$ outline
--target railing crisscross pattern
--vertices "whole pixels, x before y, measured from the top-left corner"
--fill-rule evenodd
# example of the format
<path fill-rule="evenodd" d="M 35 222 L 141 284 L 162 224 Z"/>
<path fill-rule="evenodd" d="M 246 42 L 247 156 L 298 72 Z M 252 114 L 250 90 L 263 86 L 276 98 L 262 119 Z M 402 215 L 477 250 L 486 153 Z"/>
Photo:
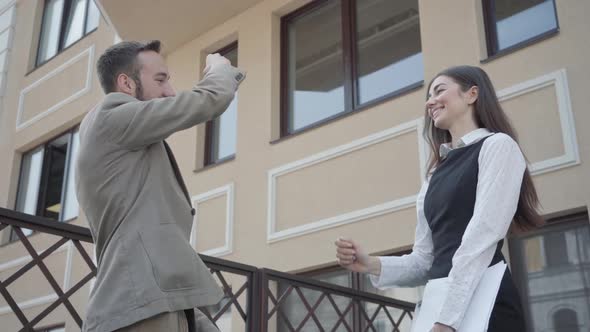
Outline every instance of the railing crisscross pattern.
<path fill-rule="evenodd" d="M 13 231 L 32 259 L 32 260 L 23 266 L 14 273 L 0 282 L 0 291 L 15 314 L 23 326 L 22 330 L 26 331 L 31 330 L 44 318 L 59 306 L 63 304 L 79 327 L 82 327 L 82 319 L 74 306 L 70 301 L 70 297 L 92 279 L 96 274 L 96 268 L 94 264 L 79 240 L 63 237 L 39 254 L 21 228 L 21 227 L 12 225 Z M 54 292 L 58 298 L 50 304 L 40 313 L 31 320 L 28 319 L 22 309 L 16 302 L 8 290 L 9 286 L 34 267 L 38 267 L 48 282 Z M 67 244 L 71 240 L 73 244 L 90 268 L 90 272 L 73 286 L 66 290 L 61 287 L 45 263 L 44 260 L 61 247 Z"/>
<path fill-rule="evenodd" d="M 272 330 L 268 325 L 279 324 L 290 332 L 309 331 L 383 331 L 374 323 L 387 320 L 393 332 L 401 332 L 402 324 L 412 319 L 414 304 L 302 277 L 268 269 L 260 269 L 252 266 L 212 257 L 200 255 L 224 291 L 224 299 L 216 307 L 200 308 L 215 324 L 219 323 L 222 316 L 230 311 L 241 318 L 246 331 L 261 332 Z M 78 326 L 82 326 L 83 320 L 72 301 L 72 296 L 95 277 L 97 269 L 89 254 L 81 242 L 92 243 L 90 231 L 86 228 L 19 213 L 11 210 L 0 208 L 0 232 L 11 226 L 18 239 L 30 256 L 30 260 L 9 276 L 0 279 L 0 293 L 22 326 L 19 331 L 31 331 L 38 326 L 40 322 L 62 304 Z M 9 289 L 18 279 L 35 267 L 40 270 L 57 298 L 45 307 L 30 320 Z M 62 288 L 50 271 L 45 260 L 66 245 L 73 252 L 75 247 L 90 271 L 71 287 L 67 284 Z M 57 240 L 43 251 L 38 252 L 22 229 L 56 236 Z M 294 300 L 298 305 L 299 312 L 294 317 L 288 307 Z M 326 313 L 330 316 L 330 320 L 325 320 Z M 277 291 L 273 293 L 275 286 Z"/>
<path fill-rule="evenodd" d="M 279 327 L 290 332 L 309 331 L 384 331 L 375 325 L 378 318 L 382 321 L 387 320 L 393 331 L 401 332 L 401 326 L 404 321 L 413 319 L 411 313 L 414 309 L 414 304 L 354 290 L 348 288 L 263 268 L 261 274 L 263 297 L 267 297 L 264 321 L 268 322 L 275 318 Z M 291 317 L 285 310 L 288 305 L 294 302 L 302 304 L 297 306 L 298 314 Z M 277 287 L 276 295 L 271 289 L 271 284 Z M 399 315 L 393 315 L 391 310 L 399 311 Z M 336 301 L 334 297 L 338 297 L 340 301 Z"/>

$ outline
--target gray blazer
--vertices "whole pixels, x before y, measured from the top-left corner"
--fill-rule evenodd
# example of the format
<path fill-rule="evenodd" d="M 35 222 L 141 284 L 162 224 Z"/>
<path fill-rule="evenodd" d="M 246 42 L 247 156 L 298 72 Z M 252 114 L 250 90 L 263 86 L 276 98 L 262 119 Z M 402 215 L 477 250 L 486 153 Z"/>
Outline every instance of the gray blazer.
<path fill-rule="evenodd" d="M 89 299 L 83 331 L 113 331 L 162 312 L 182 310 L 217 303 L 223 294 L 207 268 L 188 242 L 194 213 L 189 196 L 171 151 L 164 141 L 171 134 L 219 116 L 229 105 L 244 74 L 230 65 L 219 65 L 212 68 L 193 89 L 171 97 L 142 101 L 122 93 L 111 93 L 94 109 L 87 114 L 80 127 L 80 150 L 76 166 L 76 187 L 78 200 L 87 217 L 95 244 L 98 267 L 97 278 Z"/>

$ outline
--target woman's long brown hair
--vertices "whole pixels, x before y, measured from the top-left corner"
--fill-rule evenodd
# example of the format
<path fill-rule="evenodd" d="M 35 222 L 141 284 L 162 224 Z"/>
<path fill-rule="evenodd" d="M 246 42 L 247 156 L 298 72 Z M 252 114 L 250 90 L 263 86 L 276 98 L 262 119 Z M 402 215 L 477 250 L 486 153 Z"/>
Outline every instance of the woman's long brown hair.
<path fill-rule="evenodd" d="M 445 76 L 450 78 L 459 85 L 464 93 L 473 86 L 478 86 L 478 97 L 474 105 L 474 116 L 477 126 L 481 128 L 486 128 L 492 132 L 506 134 L 518 142 L 516 133 L 501 106 L 489 77 L 481 68 L 472 66 L 458 66 L 446 69 L 435 76 L 429 84 L 427 91 L 430 91 L 431 84 L 438 76 Z M 528 168 L 524 172 L 517 209 L 514 218 L 514 222 L 519 230 L 527 230 L 543 224 L 543 219 L 537 211 L 539 204 L 538 196 Z M 452 142 L 450 131 L 436 128 L 426 109 L 425 113 L 424 136 L 431 149 L 431 157 L 427 170 L 429 174 L 441 161 L 439 153 L 441 144 Z"/>

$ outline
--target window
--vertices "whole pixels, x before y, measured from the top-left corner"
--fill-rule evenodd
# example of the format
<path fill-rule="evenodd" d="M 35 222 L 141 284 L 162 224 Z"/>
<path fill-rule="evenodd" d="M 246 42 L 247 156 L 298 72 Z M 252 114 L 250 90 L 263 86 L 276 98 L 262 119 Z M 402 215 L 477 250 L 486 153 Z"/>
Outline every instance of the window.
<path fill-rule="evenodd" d="M 580 331 L 578 323 L 577 313 L 573 310 L 569 309 L 560 309 L 555 313 L 553 317 L 554 331 L 557 332 L 578 332 Z"/>
<path fill-rule="evenodd" d="M 283 18 L 282 22 L 281 97 L 281 135 L 285 136 L 360 109 L 366 106 L 396 95 L 422 84 L 424 74 L 417 0 L 326 0 L 314 2 Z"/>
<path fill-rule="evenodd" d="M 235 98 L 224 113 L 219 117 L 211 121 L 206 124 L 205 155 L 205 166 L 222 162 L 230 159 L 235 156 L 236 150 L 237 114 L 237 108 L 238 98 L 236 93 Z M 238 44 L 236 42 L 214 53 L 219 53 L 231 61 L 232 66 L 237 67 L 238 55 Z"/>
<path fill-rule="evenodd" d="M 44 63 L 60 52 L 74 43 L 90 32 L 96 29 L 99 23 L 100 13 L 96 5 L 93 0 L 46 0 L 44 9 L 38 50 L 36 64 L 38 66 Z"/>
<path fill-rule="evenodd" d="M 16 203 L 16 210 L 28 214 L 46 217 L 59 221 L 69 220 L 78 216 L 78 204 L 75 193 L 75 160 L 78 152 L 79 140 L 79 135 L 77 130 L 61 136 L 23 155 Z M 27 236 L 33 231 L 23 230 Z M 16 239 L 16 234 L 12 234 L 11 239 Z"/>
<path fill-rule="evenodd" d="M 567 245 L 566 234 L 562 232 L 555 232 L 546 234 L 543 239 L 545 256 L 545 264 L 546 268 L 558 267 L 560 266 L 567 265 L 569 261 L 567 253 Z"/>
<path fill-rule="evenodd" d="M 484 16 L 486 29 L 488 52 L 489 57 L 504 50 L 508 50 L 517 47 L 521 44 L 527 44 L 545 36 L 553 33 L 558 30 L 558 24 L 556 10 L 554 0 L 483 0 Z"/>
<path fill-rule="evenodd" d="M 308 313 L 304 303 L 298 295 L 296 291 L 292 291 L 282 305 L 282 309 L 288 318 L 291 325 L 296 328 L 302 321 Z M 343 269 L 337 269 L 337 270 L 317 272 L 307 276 L 317 280 L 349 288 L 353 288 L 353 274 Z M 316 316 L 326 330 L 332 329 L 340 318 L 329 301 L 322 301 L 315 311 Z M 299 289 L 307 302 L 311 305 L 315 304 L 321 295 L 321 292 L 306 288 Z M 334 296 L 333 300 L 340 310 L 344 311 L 349 301 L 345 298 L 338 296 Z M 279 314 L 277 324 L 277 331 L 289 331 L 290 329 L 285 319 Z M 317 330 L 317 324 L 310 318 L 300 330 L 307 331 Z M 345 320 L 349 326 L 353 326 L 352 322 L 353 318 L 352 311 L 349 311 Z M 287 286 L 283 284 L 279 284 L 279 297 L 287 291 Z M 340 330 L 345 328 L 341 323 Z"/>
<path fill-rule="evenodd" d="M 368 275 L 348 271 L 339 267 L 334 267 L 304 274 L 304 276 L 336 285 L 376 294 L 414 303 L 421 299 L 423 287 L 409 288 L 391 288 L 382 291 L 373 287 Z M 296 328 L 306 316 L 308 311 L 296 291 L 292 291 L 285 299 L 281 307 L 291 325 Z M 340 319 L 331 302 L 324 299 L 316 308 L 315 314 L 325 330 L 331 330 Z M 394 328 L 385 312 L 381 310 L 373 322 L 378 332 L 392 331 Z M 314 305 L 322 294 L 312 289 L 299 288 L 309 305 Z M 346 298 L 339 296 L 333 296 L 334 302 L 342 313 L 346 309 L 350 301 Z M 281 314 L 277 316 L 277 331 L 286 331 L 290 329 Z M 300 330 L 305 331 L 317 330 L 317 326 L 310 318 Z M 363 302 L 365 312 L 369 313 L 369 316 L 377 310 L 377 305 Z M 354 326 L 353 310 L 350 310 L 345 319 L 350 328 Z M 287 291 L 287 286 L 279 283 L 278 298 Z M 410 329 L 410 321 L 405 319 L 400 327 L 402 331 Z M 395 317 L 399 317 L 397 310 L 388 307 L 389 312 Z M 338 331 L 346 330 L 345 326 L 340 323 Z M 395 253 L 395 255 L 407 254 L 408 252 Z"/>
<path fill-rule="evenodd" d="M 589 327 L 578 321 L 573 317 L 590 317 L 590 225 L 588 221 L 588 214 L 584 211 L 562 218 L 553 220 L 541 229 L 510 239 L 511 265 L 513 274 L 518 287 L 523 295 L 522 300 L 531 331 L 587 331 Z M 568 309 L 561 309 L 555 312 L 554 307 L 560 307 L 577 308 L 577 313 Z"/>

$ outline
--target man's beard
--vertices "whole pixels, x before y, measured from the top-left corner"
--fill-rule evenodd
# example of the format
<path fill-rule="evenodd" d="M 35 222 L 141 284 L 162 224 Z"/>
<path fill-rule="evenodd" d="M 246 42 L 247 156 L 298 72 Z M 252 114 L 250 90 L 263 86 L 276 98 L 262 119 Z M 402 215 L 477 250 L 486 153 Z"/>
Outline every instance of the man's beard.
<path fill-rule="evenodd" d="M 138 80 L 136 80 L 136 88 L 135 90 L 136 98 L 141 101 L 145 101 L 145 99 L 143 93 L 143 88 L 141 82 Z"/>
<path fill-rule="evenodd" d="M 139 78 L 139 75 L 133 74 L 131 74 L 130 77 L 135 83 L 136 85 L 135 92 L 135 98 L 141 101 L 145 101 L 143 88 L 141 82 Z"/>

